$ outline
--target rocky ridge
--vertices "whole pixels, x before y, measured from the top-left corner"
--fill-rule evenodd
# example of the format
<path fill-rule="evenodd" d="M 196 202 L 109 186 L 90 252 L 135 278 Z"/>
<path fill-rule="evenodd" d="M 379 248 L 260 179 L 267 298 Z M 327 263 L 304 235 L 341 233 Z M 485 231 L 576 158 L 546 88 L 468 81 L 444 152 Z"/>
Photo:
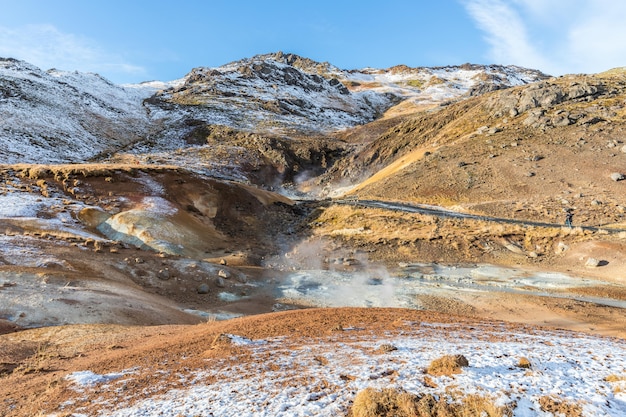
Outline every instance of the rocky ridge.
<path fill-rule="evenodd" d="M 12 59 L 0 59 L 0 139 L 4 143 L 0 155 L 0 161 L 4 163 L 81 161 L 89 160 L 105 152 L 113 152 L 149 135 L 152 129 L 151 122 L 141 102 L 155 90 L 146 86 L 123 87 L 115 85 L 96 74 L 52 70 L 44 71 L 30 64 Z"/>
<path fill-rule="evenodd" d="M 189 147 L 189 138 L 208 125 L 222 125 L 234 129 L 292 138 L 304 135 L 327 135 L 333 131 L 371 122 L 393 106 L 411 97 L 412 102 L 431 105 L 480 91 L 516 85 L 546 78 L 539 72 L 514 67 L 474 66 L 449 67 L 438 69 L 396 67 L 385 70 L 366 69 L 358 71 L 341 70 L 327 63 L 320 63 L 291 54 L 276 53 L 257 56 L 214 68 L 197 67 L 180 80 L 117 86 L 97 75 L 53 70 L 43 71 L 27 63 L 5 58 L 0 67 L 0 106 L 1 124 L 0 136 L 6 145 L 2 151 L 0 162 L 78 162 L 102 158 L 120 151 L 135 153 L 155 153 Z"/>

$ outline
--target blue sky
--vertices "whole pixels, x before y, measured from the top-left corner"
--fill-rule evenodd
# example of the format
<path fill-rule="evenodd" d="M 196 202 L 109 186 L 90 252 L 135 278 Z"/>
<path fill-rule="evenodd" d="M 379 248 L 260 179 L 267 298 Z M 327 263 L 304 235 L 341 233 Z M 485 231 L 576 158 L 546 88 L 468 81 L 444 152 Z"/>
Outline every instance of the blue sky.
<path fill-rule="evenodd" d="M 279 51 L 294 53 L 320 61 L 327 61 L 343 69 L 370 67 L 383 68 L 403 64 L 414 67 L 456 65 L 468 62 L 482 64 L 513 64 L 541 70 L 552 75 L 599 72 L 626 64 L 626 1 L 618 0 L 389 0 L 383 1 L 217 0 L 0 0 L 0 56 L 22 59 L 45 69 L 52 68 L 96 72 L 117 83 L 178 79 L 197 66 L 214 67 L 257 54 Z"/>

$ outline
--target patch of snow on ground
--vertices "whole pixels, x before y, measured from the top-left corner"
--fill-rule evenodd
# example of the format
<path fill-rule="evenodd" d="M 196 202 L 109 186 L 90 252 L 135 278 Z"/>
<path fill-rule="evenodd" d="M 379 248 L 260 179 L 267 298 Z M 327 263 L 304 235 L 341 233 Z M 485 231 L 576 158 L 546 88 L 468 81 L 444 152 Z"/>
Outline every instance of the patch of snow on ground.
<path fill-rule="evenodd" d="M 551 396 L 559 400 L 579 404 L 585 416 L 626 416 L 625 395 L 614 392 L 615 384 L 606 381 L 607 376 L 626 374 L 626 342 L 618 339 L 599 338 L 567 332 L 537 331 L 530 334 L 514 332 L 498 326 L 478 325 L 470 329 L 434 324 L 425 326 L 415 323 L 412 330 L 395 335 L 374 336 L 358 331 L 337 333 L 324 342 L 311 341 L 297 345 L 285 340 L 267 340 L 262 343 L 248 343 L 244 337 L 242 343 L 256 360 L 231 363 L 216 359 L 207 370 L 190 370 L 188 375 L 182 376 L 189 385 L 186 389 L 174 389 L 163 395 L 140 399 L 134 403 L 119 401 L 92 415 L 119 417 L 196 415 L 235 416 L 332 416 L 345 415 L 357 392 L 366 388 L 400 388 L 414 394 L 444 395 L 449 401 L 462 399 L 454 391 L 494 398 L 498 404 L 516 404 L 514 416 L 546 416 L 550 414 L 540 410 L 539 398 Z M 463 354 L 470 363 L 460 374 L 452 376 L 430 377 L 438 388 L 431 388 L 425 384 L 423 371 L 431 361 L 447 354 Z M 383 344 L 392 344 L 397 350 L 386 353 L 377 353 L 377 348 Z M 529 369 L 516 367 L 521 357 L 528 358 L 533 366 Z M 99 397 L 105 387 L 97 387 L 81 395 Z M 233 341 L 240 340 L 230 335 Z"/>
<path fill-rule="evenodd" d="M 81 390 L 81 388 L 112 381 L 120 378 L 124 376 L 129 374 L 130 371 L 115 373 L 104 374 L 104 375 L 97 374 L 91 371 L 78 371 L 80 372 L 75 372 L 66 376 L 65 379 L 73 383 L 77 389 Z"/>
<path fill-rule="evenodd" d="M 41 196 L 27 193 L 11 193 L 0 195 L 0 218 L 27 217 L 36 217 L 37 213 L 44 207 Z"/>

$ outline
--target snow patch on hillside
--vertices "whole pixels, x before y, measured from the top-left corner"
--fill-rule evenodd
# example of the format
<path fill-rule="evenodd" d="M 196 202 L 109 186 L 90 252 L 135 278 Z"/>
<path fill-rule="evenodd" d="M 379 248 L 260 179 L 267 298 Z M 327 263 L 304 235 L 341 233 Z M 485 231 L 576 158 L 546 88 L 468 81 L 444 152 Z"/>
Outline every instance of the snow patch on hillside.
<path fill-rule="evenodd" d="M 50 70 L 46 72 L 24 62 L 4 58 L 0 63 L 0 139 L 3 144 L 0 154 L 0 163 L 48 162 L 75 162 L 88 160 L 107 150 L 114 151 L 147 134 L 150 128 L 147 114 L 141 102 L 155 91 L 151 88 L 129 88 L 115 85 L 96 74 Z"/>
<path fill-rule="evenodd" d="M 106 381 L 95 386 L 76 381 L 75 387 L 100 410 L 79 415 L 103 415 L 121 417 L 134 417 L 151 415 L 288 416 L 345 416 L 357 392 L 366 388 L 399 388 L 418 395 L 431 394 L 445 397 L 449 401 L 462 400 L 462 395 L 475 394 L 492 398 L 500 405 L 515 404 L 514 416 L 545 416 L 549 414 L 541 410 L 540 399 L 549 397 L 581 406 L 584 416 L 626 416 L 626 395 L 617 388 L 619 382 L 606 382 L 623 376 L 626 371 L 626 345 L 623 340 L 592 337 L 569 332 L 540 330 L 529 333 L 517 332 L 494 325 L 476 325 L 470 330 L 457 325 L 412 323 L 412 331 L 396 334 L 371 335 L 361 329 L 346 330 L 323 341 L 310 340 L 301 344 L 285 338 L 243 343 L 236 336 L 228 335 L 237 345 L 249 349 L 252 360 L 235 363 L 223 360 L 208 361 L 207 369 L 189 369 L 187 373 L 178 376 L 187 388 L 170 390 L 163 395 L 145 397 L 145 391 L 134 398 L 120 398 L 114 403 L 102 399 L 102 393 L 119 391 L 132 384 L 132 376 L 122 381 Z M 423 372 L 431 361 L 447 354 L 463 354 L 470 364 L 455 376 L 431 376 L 427 384 Z M 380 345 L 391 345 L 397 349 L 386 353 L 377 352 Z M 521 357 L 530 360 L 531 367 L 527 369 L 517 366 Z M 165 368 L 151 371 L 153 375 L 169 375 Z M 99 378 L 87 373 L 89 383 Z M 67 376 L 76 380 L 80 373 Z"/>

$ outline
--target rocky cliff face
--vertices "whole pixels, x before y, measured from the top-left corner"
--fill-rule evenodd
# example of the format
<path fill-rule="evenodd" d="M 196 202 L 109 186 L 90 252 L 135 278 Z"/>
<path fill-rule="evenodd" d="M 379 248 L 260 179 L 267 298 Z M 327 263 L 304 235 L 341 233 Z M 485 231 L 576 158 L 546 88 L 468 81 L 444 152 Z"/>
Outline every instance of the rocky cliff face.
<path fill-rule="evenodd" d="M 575 124 L 588 125 L 615 118 L 624 111 L 624 103 L 620 99 L 626 86 L 625 81 L 610 74 L 606 74 L 598 76 L 570 76 L 537 83 L 522 89 L 513 89 L 503 92 L 489 100 L 487 106 L 496 118 L 504 116 L 515 117 L 523 115 L 523 124 L 529 126 L 543 129 L 547 128 L 562 127 Z"/>

